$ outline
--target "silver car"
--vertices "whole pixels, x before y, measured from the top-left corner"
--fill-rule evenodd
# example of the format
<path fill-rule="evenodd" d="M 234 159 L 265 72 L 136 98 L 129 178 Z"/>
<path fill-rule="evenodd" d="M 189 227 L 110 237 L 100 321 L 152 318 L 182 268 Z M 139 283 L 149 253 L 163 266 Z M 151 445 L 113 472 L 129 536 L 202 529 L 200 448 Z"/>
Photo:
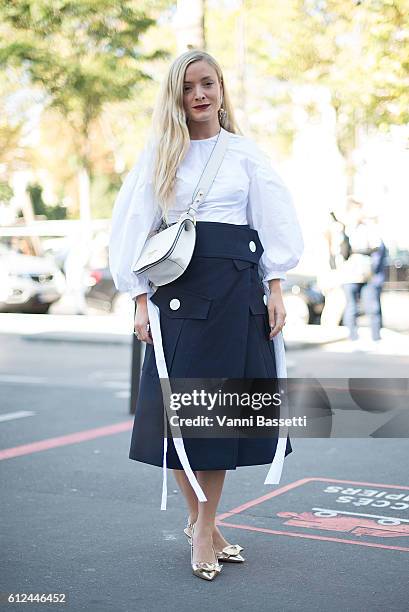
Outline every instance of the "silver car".
<path fill-rule="evenodd" d="M 22 254 L 11 249 L 0 243 L 0 312 L 47 313 L 51 305 L 62 297 L 65 287 L 65 278 L 55 262 L 48 257 L 41 257 Z"/>

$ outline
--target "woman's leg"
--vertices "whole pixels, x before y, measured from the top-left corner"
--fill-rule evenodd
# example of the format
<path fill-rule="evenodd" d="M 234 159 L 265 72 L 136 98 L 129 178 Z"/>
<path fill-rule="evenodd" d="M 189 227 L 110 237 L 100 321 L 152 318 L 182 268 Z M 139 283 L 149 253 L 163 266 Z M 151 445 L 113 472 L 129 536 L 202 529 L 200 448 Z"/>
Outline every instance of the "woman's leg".
<path fill-rule="evenodd" d="M 198 515 L 198 500 L 196 495 L 184 471 L 185 470 L 173 469 L 173 473 L 178 484 L 186 500 L 189 512 L 189 523 L 195 523 L 197 519 Z M 197 472 L 194 472 L 196 476 L 197 479 Z"/>
<path fill-rule="evenodd" d="M 381 329 L 381 303 L 380 299 L 381 295 L 381 287 L 373 283 L 369 282 L 364 286 L 363 293 L 366 314 L 370 316 L 370 321 L 372 340 L 376 341 L 381 339 L 380 333 Z"/>
<path fill-rule="evenodd" d="M 358 302 L 362 284 L 358 283 L 347 283 L 343 285 L 346 298 L 346 305 L 343 318 L 343 324 L 349 328 L 349 340 L 358 340 L 357 320 L 358 312 Z"/>
<path fill-rule="evenodd" d="M 193 536 L 194 553 L 193 560 L 197 562 L 201 561 L 210 562 L 214 562 L 215 560 L 213 549 L 213 536 L 215 525 L 215 519 L 217 508 L 221 495 L 225 477 L 226 470 L 208 470 L 197 472 L 197 478 L 207 498 L 207 502 L 202 502 L 198 501 L 198 517 L 195 526 Z"/>
<path fill-rule="evenodd" d="M 198 516 L 198 499 L 184 471 L 175 469 L 173 471 L 176 480 L 186 500 L 189 512 L 189 523 L 196 523 Z M 213 526 L 213 545 L 217 551 L 221 551 L 224 547 L 229 545 L 229 542 L 225 539 L 216 525 L 215 523 Z M 197 471 L 194 472 L 197 478 Z"/>
<path fill-rule="evenodd" d="M 189 513 L 189 523 L 196 523 L 199 511 L 197 497 L 184 471 L 185 470 L 173 470 L 173 473 L 181 491 L 185 497 Z M 214 523 L 213 530 L 213 544 L 216 550 L 218 551 L 222 550 L 225 546 L 229 546 L 229 542 L 224 538 L 219 528 Z M 197 472 L 194 473 L 197 479 Z"/>

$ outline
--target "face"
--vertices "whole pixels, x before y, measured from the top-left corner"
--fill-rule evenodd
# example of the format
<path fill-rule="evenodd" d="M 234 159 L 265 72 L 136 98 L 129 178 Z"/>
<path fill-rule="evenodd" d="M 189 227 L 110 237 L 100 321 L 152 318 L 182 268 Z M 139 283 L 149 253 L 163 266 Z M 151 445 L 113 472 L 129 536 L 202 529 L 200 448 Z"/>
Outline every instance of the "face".
<path fill-rule="evenodd" d="M 185 73 L 183 89 L 183 104 L 187 119 L 191 122 L 218 122 L 218 112 L 221 106 L 222 94 L 222 88 L 219 82 L 216 72 L 213 67 L 203 60 L 199 60 L 189 65 Z"/>

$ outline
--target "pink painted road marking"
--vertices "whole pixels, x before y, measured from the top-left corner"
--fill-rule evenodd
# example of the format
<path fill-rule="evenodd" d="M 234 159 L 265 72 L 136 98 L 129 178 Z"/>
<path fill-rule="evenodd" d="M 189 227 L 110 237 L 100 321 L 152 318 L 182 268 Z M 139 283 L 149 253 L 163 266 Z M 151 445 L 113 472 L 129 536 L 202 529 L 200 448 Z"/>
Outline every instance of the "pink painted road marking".
<path fill-rule="evenodd" d="M 387 488 L 395 488 L 409 490 L 409 486 L 397 485 L 392 485 L 380 483 L 375 483 L 356 481 L 336 479 L 321 477 L 308 477 L 288 484 L 262 496 L 249 501 L 227 512 L 217 515 L 217 520 L 222 520 L 245 510 L 286 492 L 309 482 L 327 482 L 334 483 L 351 484 L 367 486 L 372 486 Z"/>
<path fill-rule="evenodd" d="M 409 548 L 407 547 L 391 546 L 380 544 L 350 540 L 340 538 L 300 533 L 295 532 L 274 530 L 246 525 L 236 524 L 225 522 L 224 521 L 219 524 L 222 526 L 227 526 L 235 528 L 253 531 L 257 531 L 270 534 L 304 538 L 316 540 L 320 540 L 343 543 L 344 544 L 351 544 L 369 547 L 397 550 L 401 551 L 409 552 Z"/>
<path fill-rule="evenodd" d="M 260 532 L 275 535 L 282 535 L 307 539 L 329 541 L 347 544 L 351 544 L 369 547 L 395 550 L 409 552 L 409 547 L 392 546 L 381 544 L 344 539 L 340 538 L 287 531 L 275 530 L 243 524 L 237 524 L 225 522 L 225 520 L 246 510 L 307 483 L 312 482 L 341 483 L 339 484 L 359 485 L 384 488 L 409 490 L 409 486 L 357 481 L 319 477 L 308 477 L 285 485 L 267 494 L 249 501 L 236 507 L 229 511 L 216 516 L 217 525 L 252 531 Z"/>
<path fill-rule="evenodd" d="M 129 420 L 120 423 L 73 433 L 61 436 L 50 438 L 43 440 L 6 449 L 0 450 L 0 460 L 7 459 L 42 451 L 67 445 L 86 441 L 130 430 L 133 425 L 133 420 Z"/>
<path fill-rule="evenodd" d="M 284 493 L 296 487 L 316 479 L 312 478 L 304 478 L 284 486 L 260 497 L 256 498 L 237 507 L 223 514 L 217 515 L 217 520 L 223 520 L 233 515 L 241 512 L 249 508 L 264 502 L 274 497 Z"/>

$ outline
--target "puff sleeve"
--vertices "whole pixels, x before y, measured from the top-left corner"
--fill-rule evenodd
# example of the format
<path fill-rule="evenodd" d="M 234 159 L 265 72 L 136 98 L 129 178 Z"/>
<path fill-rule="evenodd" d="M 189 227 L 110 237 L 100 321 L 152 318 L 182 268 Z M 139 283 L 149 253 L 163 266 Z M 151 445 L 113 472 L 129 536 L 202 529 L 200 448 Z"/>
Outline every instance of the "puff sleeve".
<path fill-rule="evenodd" d="M 264 282 L 278 278 L 285 280 L 287 271 L 295 267 L 299 261 L 304 249 L 304 243 L 302 234 L 291 195 L 283 181 L 273 168 L 266 154 L 259 149 L 254 143 L 249 141 L 247 162 L 250 179 L 247 212 L 249 225 L 258 232 L 264 251 L 259 263 L 260 272 Z"/>
<path fill-rule="evenodd" d="M 160 224 L 161 212 L 154 202 L 150 169 L 152 168 L 153 143 L 149 142 L 143 150 L 138 160 L 126 176 L 114 203 L 109 241 L 109 266 L 114 283 L 118 291 L 127 292 L 133 298 L 148 291 L 148 280 L 146 276 L 133 274 L 133 266 L 140 254 L 148 236 Z"/>

